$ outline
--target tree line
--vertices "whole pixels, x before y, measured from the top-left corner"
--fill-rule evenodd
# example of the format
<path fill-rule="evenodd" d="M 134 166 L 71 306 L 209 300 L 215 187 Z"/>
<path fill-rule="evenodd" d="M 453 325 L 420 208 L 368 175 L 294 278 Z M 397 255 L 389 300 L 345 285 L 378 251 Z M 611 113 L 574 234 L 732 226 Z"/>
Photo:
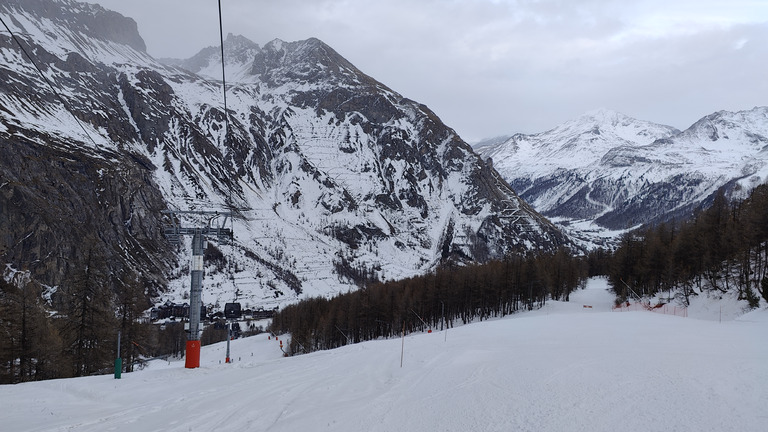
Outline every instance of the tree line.
<path fill-rule="evenodd" d="M 721 292 L 736 291 L 740 299 L 747 300 L 752 307 L 758 307 L 760 297 L 768 300 L 768 204 L 768 185 L 761 185 L 754 189 L 747 198 L 741 201 L 729 201 L 722 192 L 717 193 L 710 207 L 697 213 L 689 220 L 676 223 L 666 223 L 623 235 L 616 251 L 611 254 L 600 251 L 593 253 L 602 255 L 592 259 L 605 269 L 620 302 L 635 294 L 639 296 L 650 296 L 666 292 L 668 297 L 677 297 L 686 305 L 691 297 L 706 291 Z"/>
<path fill-rule="evenodd" d="M 94 239 L 85 238 L 80 252 L 66 263 L 62 283 L 54 290 L 33 281 L 28 272 L 19 271 L 0 274 L 0 384 L 113 373 L 117 355 L 118 333 L 120 333 L 120 353 L 124 372 L 129 372 L 149 358 L 171 356 L 182 357 L 185 351 L 187 336 L 183 322 L 168 322 L 160 325 L 149 322 L 145 313 L 151 306 L 151 294 L 157 291 L 156 283 L 142 276 L 137 269 L 115 266 L 121 261 L 113 259 L 109 252 L 99 249 Z M 224 325 L 210 325 L 205 328 L 201 336 L 201 344 L 206 345 L 226 340 L 228 331 Z M 207 261 L 221 268 L 224 258 L 210 242 L 206 254 Z M 250 327 L 240 333 L 247 336 L 261 332 L 262 328 Z"/>
<path fill-rule="evenodd" d="M 574 256 L 565 248 L 556 252 L 526 257 L 516 256 L 488 263 L 463 266 L 446 265 L 427 275 L 396 281 L 369 284 L 357 290 L 330 298 L 318 297 L 305 300 L 283 309 L 274 316 L 269 330 L 277 334 L 291 333 L 290 353 L 306 353 L 374 339 L 398 336 L 403 332 L 407 333 L 452 327 L 456 324 L 505 316 L 519 311 L 542 307 L 548 299 L 568 300 L 569 294 L 583 284 L 587 275 L 586 260 Z"/>

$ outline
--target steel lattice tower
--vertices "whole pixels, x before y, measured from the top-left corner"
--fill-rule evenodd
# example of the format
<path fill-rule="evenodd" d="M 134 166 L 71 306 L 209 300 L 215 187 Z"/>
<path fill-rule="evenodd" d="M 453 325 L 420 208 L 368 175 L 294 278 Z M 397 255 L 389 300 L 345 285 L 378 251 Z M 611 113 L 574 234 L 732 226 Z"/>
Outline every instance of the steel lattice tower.
<path fill-rule="evenodd" d="M 225 227 L 228 220 L 232 220 L 233 216 L 232 212 L 200 211 L 179 211 L 172 210 L 162 212 L 168 214 L 171 222 L 164 230 L 165 236 L 172 242 L 178 244 L 182 236 L 192 236 L 191 282 L 190 291 L 189 328 L 187 335 L 185 368 L 197 368 L 200 364 L 200 324 L 202 301 L 202 284 L 204 264 L 203 259 L 206 238 L 213 238 L 221 242 L 225 242 L 233 239 L 233 229 Z M 207 224 L 203 226 L 187 227 L 180 225 L 178 216 L 183 214 L 195 215 L 207 217 Z"/>

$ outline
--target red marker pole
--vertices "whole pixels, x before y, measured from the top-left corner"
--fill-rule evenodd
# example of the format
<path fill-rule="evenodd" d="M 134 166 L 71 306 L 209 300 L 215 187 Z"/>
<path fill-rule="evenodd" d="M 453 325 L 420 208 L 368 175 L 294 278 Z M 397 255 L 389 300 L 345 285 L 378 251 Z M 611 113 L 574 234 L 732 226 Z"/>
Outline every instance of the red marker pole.
<path fill-rule="evenodd" d="M 198 368 L 200 364 L 200 340 L 188 340 L 186 343 L 186 351 L 185 368 Z"/>
<path fill-rule="evenodd" d="M 231 323 L 227 323 L 227 341 L 226 358 L 225 362 L 228 364 L 231 363 L 230 354 L 230 349 L 231 329 Z"/>

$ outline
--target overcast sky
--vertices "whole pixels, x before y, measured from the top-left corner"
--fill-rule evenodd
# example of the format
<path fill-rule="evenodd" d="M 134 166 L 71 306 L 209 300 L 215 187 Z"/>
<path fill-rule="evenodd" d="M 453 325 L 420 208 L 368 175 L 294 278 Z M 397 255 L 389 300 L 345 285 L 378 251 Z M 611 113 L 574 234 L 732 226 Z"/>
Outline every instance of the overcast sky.
<path fill-rule="evenodd" d="M 609 108 L 637 118 L 684 129 L 703 116 L 719 110 L 737 111 L 768 104 L 768 0 L 222 0 L 223 32 L 243 35 L 261 46 L 276 38 L 291 42 L 317 36 L 364 72 L 406 97 L 428 105 L 449 126 L 470 142 L 503 134 L 542 132 L 596 108 Z M 134 18 L 151 56 L 188 58 L 206 46 L 219 45 L 218 0 L 87 0 Z"/>

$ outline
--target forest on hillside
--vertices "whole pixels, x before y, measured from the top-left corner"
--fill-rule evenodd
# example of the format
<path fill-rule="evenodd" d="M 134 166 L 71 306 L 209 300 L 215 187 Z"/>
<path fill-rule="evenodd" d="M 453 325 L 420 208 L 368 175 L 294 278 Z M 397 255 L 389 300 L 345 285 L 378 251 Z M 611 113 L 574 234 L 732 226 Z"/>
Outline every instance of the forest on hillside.
<path fill-rule="evenodd" d="M 274 316 L 270 330 L 278 334 L 291 333 L 289 352 L 293 354 L 333 348 L 362 341 L 397 336 L 402 333 L 421 332 L 452 327 L 457 323 L 465 324 L 472 321 L 505 316 L 524 309 L 529 310 L 543 306 L 550 299 L 567 300 L 570 293 L 582 285 L 587 275 L 586 259 L 574 256 L 566 249 L 560 249 L 555 253 L 539 254 L 526 257 L 514 256 L 480 265 L 446 265 L 429 274 L 398 281 L 370 284 L 355 291 L 339 295 L 331 299 L 321 297 L 308 299 L 287 307 Z"/>
<path fill-rule="evenodd" d="M 82 246 L 84 253 L 76 255 L 62 270 L 65 275 L 60 286 L 55 290 L 34 281 L 28 271 L 11 271 L 8 267 L 0 281 L 0 384 L 111 373 L 117 356 L 118 332 L 124 370 L 130 372 L 142 359 L 165 353 L 182 353 L 186 337 L 182 323 L 172 323 L 161 328 L 150 324 L 146 317 L 151 305 L 148 293 L 155 289 L 153 282 L 142 278 L 138 271 L 111 266 L 116 262 L 97 247 L 94 239 L 84 238 Z"/>
<path fill-rule="evenodd" d="M 602 257 L 594 257 L 590 261 L 598 264 L 605 272 L 620 302 L 634 296 L 647 297 L 662 293 L 668 298 L 677 299 L 683 305 L 688 305 L 691 297 L 708 292 L 737 292 L 739 299 L 748 301 L 751 307 L 757 307 L 761 298 L 768 300 L 768 203 L 768 185 L 759 185 L 744 201 L 728 201 L 721 192 L 716 195 L 711 206 L 695 214 L 691 219 L 677 223 L 662 224 L 623 235 L 617 249 L 611 254 L 602 253 Z"/>

